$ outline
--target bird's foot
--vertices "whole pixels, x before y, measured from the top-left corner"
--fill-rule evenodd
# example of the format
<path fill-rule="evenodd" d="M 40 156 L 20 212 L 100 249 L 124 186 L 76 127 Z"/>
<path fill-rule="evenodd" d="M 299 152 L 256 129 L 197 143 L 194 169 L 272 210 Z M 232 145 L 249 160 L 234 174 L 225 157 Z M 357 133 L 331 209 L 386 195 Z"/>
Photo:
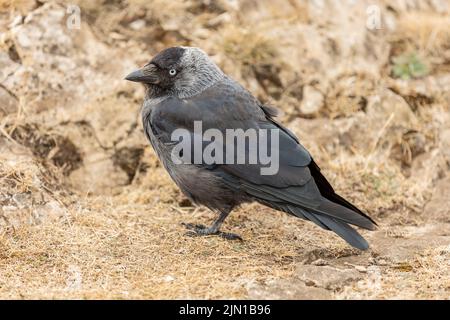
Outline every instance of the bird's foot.
<path fill-rule="evenodd" d="M 232 233 L 228 233 L 217 230 L 212 229 L 207 227 L 203 225 L 188 223 L 182 223 L 183 227 L 184 226 L 189 230 L 186 234 L 186 235 L 191 236 L 200 236 L 215 235 L 219 236 L 228 240 L 238 240 L 243 241 L 243 240 L 239 235 Z"/>

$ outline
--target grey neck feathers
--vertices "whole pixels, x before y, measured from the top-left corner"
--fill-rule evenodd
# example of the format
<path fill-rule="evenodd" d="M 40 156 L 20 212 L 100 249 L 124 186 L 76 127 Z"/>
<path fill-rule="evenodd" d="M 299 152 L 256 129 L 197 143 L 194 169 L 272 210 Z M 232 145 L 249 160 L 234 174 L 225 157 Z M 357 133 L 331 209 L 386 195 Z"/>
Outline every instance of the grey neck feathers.
<path fill-rule="evenodd" d="M 160 103 L 171 96 L 175 96 L 181 99 L 192 97 L 202 92 L 224 78 L 225 75 L 214 62 L 210 60 L 208 56 L 201 49 L 190 47 L 184 47 L 186 51 L 183 56 L 181 62 L 184 67 L 183 74 L 176 82 L 174 88 L 168 92 L 159 91 L 158 87 L 148 87 L 142 111 L 143 116 L 147 114 L 151 111 L 152 107 Z"/>
<path fill-rule="evenodd" d="M 173 91 L 176 96 L 182 99 L 188 98 L 197 95 L 225 77 L 224 73 L 219 68 L 203 51 L 197 48 L 185 47 L 186 51 L 182 58 L 182 65 L 186 66 L 181 78 L 176 81 Z"/>

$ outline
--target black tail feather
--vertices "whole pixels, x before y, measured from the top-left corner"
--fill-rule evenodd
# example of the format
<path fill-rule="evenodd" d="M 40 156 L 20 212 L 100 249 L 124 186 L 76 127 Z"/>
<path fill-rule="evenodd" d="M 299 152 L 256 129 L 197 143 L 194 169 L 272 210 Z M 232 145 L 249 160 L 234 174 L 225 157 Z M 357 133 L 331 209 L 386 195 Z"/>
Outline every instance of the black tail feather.
<path fill-rule="evenodd" d="M 330 201 L 324 198 L 321 203 L 319 207 L 310 210 L 318 214 L 322 214 L 333 218 L 339 221 L 344 222 L 366 229 L 371 230 L 375 230 L 375 224 L 369 219 L 365 216 L 358 213 L 348 208 L 336 203 Z"/>
<path fill-rule="evenodd" d="M 312 160 L 308 167 L 309 167 L 312 176 L 317 185 L 322 196 L 332 202 L 336 203 L 353 211 L 361 215 L 369 220 L 373 224 L 377 227 L 377 223 L 370 217 L 354 205 L 336 193 L 333 188 L 320 171 L 320 169 L 316 163 Z"/>
<path fill-rule="evenodd" d="M 341 237 L 351 245 L 361 250 L 367 250 L 369 246 L 367 241 L 355 230 L 347 224 L 339 221 L 330 217 L 319 214 L 315 216 L 323 223 L 333 231 Z"/>
<path fill-rule="evenodd" d="M 272 202 L 271 207 L 286 212 L 303 219 L 309 220 L 313 222 L 322 228 L 326 230 L 330 230 L 334 232 L 342 238 L 352 246 L 361 250 L 366 250 L 369 246 L 366 240 L 355 230 L 345 222 L 324 214 L 320 214 L 316 213 L 310 211 L 299 207 L 288 205 L 283 205 L 275 206 Z"/>

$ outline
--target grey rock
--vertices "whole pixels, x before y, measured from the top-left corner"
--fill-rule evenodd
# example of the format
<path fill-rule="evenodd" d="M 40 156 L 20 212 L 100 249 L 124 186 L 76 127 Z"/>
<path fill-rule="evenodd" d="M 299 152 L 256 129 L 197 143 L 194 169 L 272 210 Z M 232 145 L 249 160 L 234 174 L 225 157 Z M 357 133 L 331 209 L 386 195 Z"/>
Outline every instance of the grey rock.
<path fill-rule="evenodd" d="M 290 280 L 275 280 L 263 285 L 252 285 L 247 287 L 249 299 L 269 299 L 304 300 L 317 300 L 332 299 L 332 293 L 324 288 L 319 288 L 312 286 L 308 286 L 302 281 L 298 279 L 294 279 Z"/>
<path fill-rule="evenodd" d="M 361 274 L 357 270 L 351 269 L 338 269 L 334 267 L 328 266 L 321 266 L 321 267 L 309 265 L 300 265 L 297 269 L 297 274 L 300 279 L 305 282 L 306 285 L 322 288 L 330 290 L 336 290 L 340 289 L 345 286 L 362 279 Z"/>

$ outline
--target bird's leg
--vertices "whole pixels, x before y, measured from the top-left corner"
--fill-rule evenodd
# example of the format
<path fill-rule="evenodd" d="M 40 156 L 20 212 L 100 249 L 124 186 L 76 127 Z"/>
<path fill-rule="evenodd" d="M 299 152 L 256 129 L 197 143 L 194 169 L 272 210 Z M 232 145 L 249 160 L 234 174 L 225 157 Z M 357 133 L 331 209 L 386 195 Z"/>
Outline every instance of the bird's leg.
<path fill-rule="evenodd" d="M 229 215 L 230 211 L 224 211 L 220 213 L 220 214 L 217 220 L 209 227 L 202 225 L 187 223 L 183 223 L 184 226 L 191 231 L 188 232 L 187 235 L 194 236 L 213 235 L 217 235 L 229 240 L 243 240 L 239 235 L 231 233 L 227 233 L 219 231 L 220 228 L 223 222 L 226 218 Z"/>

